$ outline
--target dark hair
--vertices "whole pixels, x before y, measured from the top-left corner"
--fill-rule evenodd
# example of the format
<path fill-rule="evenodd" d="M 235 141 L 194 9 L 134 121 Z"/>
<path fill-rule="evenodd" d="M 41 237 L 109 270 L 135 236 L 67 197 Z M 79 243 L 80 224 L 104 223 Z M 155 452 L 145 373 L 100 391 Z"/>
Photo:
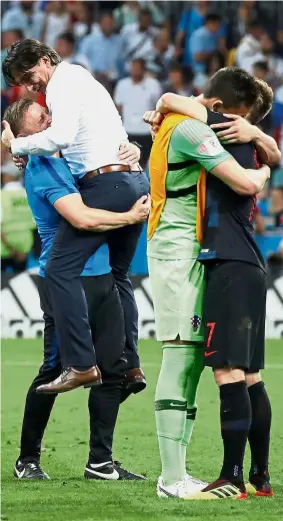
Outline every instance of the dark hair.
<path fill-rule="evenodd" d="M 32 99 L 24 98 L 15 102 L 6 109 L 4 115 L 3 119 L 8 122 L 15 137 L 20 132 L 21 122 L 23 117 L 29 108 L 34 102 Z"/>
<path fill-rule="evenodd" d="M 216 13 L 211 13 L 207 15 L 206 14 L 205 20 L 205 24 L 211 22 L 219 22 L 220 24 L 221 20 L 221 16 Z"/>
<path fill-rule="evenodd" d="M 206 65 L 206 70 L 207 74 L 209 74 L 211 65 L 214 59 L 218 59 L 219 65 L 219 69 L 224 68 L 225 64 L 225 58 L 221 52 L 217 50 L 212 53 L 209 58 Z"/>
<path fill-rule="evenodd" d="M 261 60 L 262 61 L 255 62 L 253 65 L 254 68 L 258 68 L 267 73 L 269 70 L 268 62 Z"/>
<path fill-rule="evenodd" d="M 111 11 L 103 11 L 100 16 L 99 20 L 100 22 L 105 18 L 109 18 L 113 19 L 113 15 Z"/>
<path fill-rule="evenodd" d="M 262 23 L 257 19 L 253 19 L 248 22 L 246 27 L 248 32 L 250 30 L 262 28 Z"/>
<path fill-rule="evenodd" d="M 273 98 L 273 92 L 270 86 L 264 81 L 258 78 L 254 78 L 255 83 L 258 91 L 258 95 L 256 100 L 249 113 L 247 116 L 247 118 L 253 125 L 258 124 L 261 120 L 265 118 L 272 108 Z"/>
<path fill-rule="evenodd" d="M 141 10 L 140 8 L 139 15 L 140 16 L 147 16 L 152 17 L 151 11 L 150 10 L 146 8 L 142 8 Z"/>
<path fill-rule="evenodd" d="M 64 32 L 57 37 L 57 41 L 59 40 L 63 40 L 70 44 L 71 45 L 75 45 L 76 41 L 74 34 L 71 32 Z"/>
<path fill-rule="evenodd" d="M 172 63 L 169 69 L 169 73 L 172 72 L 179 72 L 183 77 L 184 83 L 190 83 L 193 81 L 194 77 L 194 75 L 191 68 L 182 66 L 180 63 L 175 61 L 175 62 Z"/>
<path fill-rule="evenodd" d="M 18 39 L 19 40 L 23 39 L 24 35 L 24 33 L 22 29 L 20 28 L 15 28 L 11 29 L 8 29 L 4 31 L 2 31 L 2 34 L 10 32 L 11 33 L 15 33 L 17 35 Z"/>
<path fill-rule="evenodd" d="M 2 70 L 4 78 L 7 84 L 11 86 L 18 84 L 15 79 L 15 75 L 26 73 L 38 63 L 39 59 L 45 56 L 49 58 L 52 65 L 56 65 L 62 61 L 58 53 L 51 47 L 33 39 L 25 39 L 20 41 L 15 42 L 8 51 L 7 55 L 2 64 Z"/>
<path fill-rule="evenodd" d="M 141 67 L 145 69 L 146 67 L 146 63 L 144 59 L 142 58 L 136 58 L 132 60 L 132 64 L 134 63 L 138 63 Z"/>
<path fill-rule="evenodd" d="M 208 99 L 215 97 L 221 99 L 224 107 L 228 108 L 241 106 L 243 104 L 248 107 L 252 106 L 256 100 L 258 94 L 258 90 L 253 77 L 245 71 L 236 67 L 227 67 L 219 70 L 213 75 L 204 89 L 204 97 Z"/>

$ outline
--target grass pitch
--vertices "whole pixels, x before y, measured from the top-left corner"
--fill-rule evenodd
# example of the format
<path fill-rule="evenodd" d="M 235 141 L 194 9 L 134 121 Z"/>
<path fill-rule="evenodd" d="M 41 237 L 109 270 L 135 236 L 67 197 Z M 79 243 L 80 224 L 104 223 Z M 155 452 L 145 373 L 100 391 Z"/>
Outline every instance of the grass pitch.
<path fill-rule="evenodd" d="M 154 340 L 140 342 L 140 354 L 147 377 L 148 387 L 146 391 L 130 398 L 121 408 L 115 438 L 114 455 L 126 468 L 147 475 L 148 482 L 110 482 L 87 481 L 82 477 L 88 454 L 88 436 L 87 390 L 78 390 L 61 396 L 57 399 L 44 440 L 42 463 L 44 469 L 53 479 L 49 482 L 18 482 L 13 477 L 13 466 L 18 455 L 20 431 L 26 391 L 41 362 L 41 340 L 3 340 L 2 348 L 2 519 L 9 521 L 160 521 L 195 521 L 203 520 L 232 521 L 276 520 L 283 519 L 283 459 L 282 398 L 283 340 L 267 342 L 267 368 L 264 377 L 273 405 L 273 423 L 270 470 L 276 498 L 253 498 L 246 501 L 185 502 L 181 500 L 158 499 L 155 493 L 156 479 L 160 471 L 160 465 L 155 431 L 154 412 L 154 390 L 161 358 L 160 348 Z M 221 461 L 221 441 L 219 431 L 218 395 L 210 370 L 205 370 L 201 382 L 198 403 L 199 409 L 192 441 L 188 454 L 188 469 L 191 474 L 208 481 L 217 478 Z"/>

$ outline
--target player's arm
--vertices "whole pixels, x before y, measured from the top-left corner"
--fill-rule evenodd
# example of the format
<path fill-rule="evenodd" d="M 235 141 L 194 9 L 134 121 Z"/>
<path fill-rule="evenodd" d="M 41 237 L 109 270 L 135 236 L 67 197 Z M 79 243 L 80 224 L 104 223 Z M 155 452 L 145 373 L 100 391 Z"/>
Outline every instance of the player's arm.
<path fill-rule="evenodd" d="M 178 125 L 171 138 L 171 145 L 176 151 L 183 153 L 184 158 L 193 159 L 204 167 L 206 171 L 218 178 L 232 189 L 232 190 L 241 195 L 253 195 L 259 192 L 263 187 L 265 182 L 270 175 L 270 168 L 264 165 L 260 170 L 245 169 L 225 150 L 212 130 L 202 122 L 190 119 L 184 121 Z"/>
<path fill-rule="evenodd" d="M 104 210 L 90 208 L 85 205 L 79 193 L 74 193 L 66 195 L 55 200 L 53 204 L 56 210 L 73 226 L 81 230 L 85 230 L 97 232 L 102 232 L 112 230 L 146 220 L 150 210 L 150 196 L 142 196 L 128 212 L 120 213 L 112 212 Z"/>
<path fill-rule="evenodd" d="M 79 79 L 67 84 L 63 82 L 61 86 L 56 92 L 52 92 L 51 108 L 52 114 L 52 121 L 51 126 L 42 132 L 24 137 L 19 137 L 10 141 L 12 156 L 29 154 L 44 155 L 52 155 L 58 151 L 66 148 L 71 145 L 74 141 L 78 131 L 81 99 L 81 95 L 79 89 Z"/>
<path fill-rule="evenodd" d="M 167 92 L 161 96 L 156 105 L 156 111 L 165 114 L 169 112 L 172 112 L 188 116 L 199 120 L 206 123 L 208 115 L 207 113 L 207 109 L 197 101 L 201 97 L 195 98 L 190 98 L 179 95 L 173 93 Z"/>
<path fill-rule="evenodd" d="M 280 164 L 281 153 L 274 138 L 261 131 L 256 125 L 252 125 L 248 120 L 237 115 L 225 114 L 225 117 L 231 121 L 213 124 L 211 126 L 216 133 L 217 136 L 223 144 L 246 143 L 253 141 L 257 149 L 261 162 L 271 164 Z"/>
<path fill-rule="evenodd" d="M 118 213 L 94 208 L 90 208 L 85 205 L 80 194 L 77 189 L 72 175 L 65 161 L 59 159 L 30 156 L 29 162 L 26 173 L 32 184 L 34 192 L 38 194 L 42 199 L 46 200 L 73 226 L 81 230 L 86 230 L 98 232 L 102 232 L 143 221 L 147 219 L 150 209 L 150 196 L 144 196 L 138 200 L 135 204 L 128 212 Z"/>

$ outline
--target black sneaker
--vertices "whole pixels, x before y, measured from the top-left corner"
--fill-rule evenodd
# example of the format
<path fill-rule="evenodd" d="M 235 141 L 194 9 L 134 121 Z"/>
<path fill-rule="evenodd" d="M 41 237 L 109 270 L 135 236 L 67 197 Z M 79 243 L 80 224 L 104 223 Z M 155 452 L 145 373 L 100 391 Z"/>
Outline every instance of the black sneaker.
<path fill-rule="evenodd" d="M 43 471 L 38 462 L 22 462 L 18 460 L 15 465 L 14 470 L 14 477 L 20 480 L 21 479 L 47 480 L 50 480 L 50 477 Z"/>
<path fill-rule="evenodd" d="M 111 480 L 143 480 L 147 479 L 142 476 L 134 474 L 122 468 L 119 462 L 113 462 L 109 461 L 101 464 L 88 462 L 86 466 L 84 476 L 86 479 Z"/>
<path fill-rule="evenodd" d="M 120 481 L 121 480 L 147 480 L 146 476 L 135 474 L 121 467 L 121 463 L 118 461 L 114 461 L 113 468 L 118 472 Z"/>

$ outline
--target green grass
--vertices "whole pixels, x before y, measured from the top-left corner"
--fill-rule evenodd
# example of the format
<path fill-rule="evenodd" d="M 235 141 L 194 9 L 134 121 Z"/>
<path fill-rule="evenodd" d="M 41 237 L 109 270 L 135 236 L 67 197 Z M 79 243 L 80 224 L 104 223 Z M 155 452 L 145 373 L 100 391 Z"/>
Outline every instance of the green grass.
<path fill-rule="evenodd" d="M 52 478 L 51 482 L 17 482 L 13 477 L 13 466 L 18 454 L 20 430 L 26 391 L 41 361 L 41 341 L 7 340 L 2 342 L 2 406 L 2 518 L 11 521 L 110 521 L 114 520 L 175 521 L 215 520 L 220 521 L 252 521 L 259 519 L 274 521 L 283 518 L 282 455 L 282 387 L 283 351 L 282 341 L 269 341 L 267 347 L 267 369 L 264 376 L 273 406 L 273 427 L 271 457 L 271 474 L 276 498 L 253 498 L 246 501 L 188 502 L 158 499 L 155 494 L 156 479 L 159 474 L 160 466 L 155 430 L 153 400 L 161 353 L 155 341 L 145 341 L 140 344 L 141 357 L 148 381 L 148 389 L 141 394 L 130 398 L 121 408 L 116 433 L 114 452 L 115 458 L 121 460 L 125 467 L 148 476 L 149 482 L 110 482 L 85 481 L 82 476 L 88 453 L 88 432 L 87 393 L 83 389 L 58 397 L 45 437 L 41 465 Z M 221 462 L 221 443 L 219 431 L 218 395 L 210 371 L 206 370 L 202 378 L 198 402 L 199 410 L 194 433 L 188 457 L 188 470 L 194 475 L 207 480 L 216 478 Z"/>

